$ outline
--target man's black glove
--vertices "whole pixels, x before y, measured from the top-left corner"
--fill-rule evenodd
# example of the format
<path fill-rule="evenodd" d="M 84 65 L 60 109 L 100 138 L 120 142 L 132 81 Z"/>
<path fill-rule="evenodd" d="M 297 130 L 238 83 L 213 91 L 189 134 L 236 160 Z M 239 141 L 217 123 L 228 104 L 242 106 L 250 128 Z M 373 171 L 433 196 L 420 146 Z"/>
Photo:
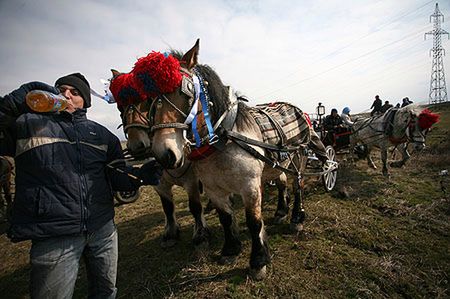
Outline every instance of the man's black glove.
<path fill-rule="evenodd" d="M 26 105 L 25 98 L 27 93 L 33 90 L 40 90 L 47 91 L 52 93 L 59 94 L 59 91 L 53 86 L 49 85 L 45 83 L 34 81 L 36 82 L 32 82 L 24 84 L 19 88 L 7 95 L 5 95 L 0 105 L 0 110 L 5 114 L 13 117 L 17 117 L 24 113 L 31 112 L 30 108 Z"/>
<path fill-rule="evenodd" d="M 156 160 L 153 160 L 141 166 L 138 171 L 138 176 L 141 181 L 141 185 L 158 185 L 162 174 L 163 169 L 161 165 L 156 162 Z"/>

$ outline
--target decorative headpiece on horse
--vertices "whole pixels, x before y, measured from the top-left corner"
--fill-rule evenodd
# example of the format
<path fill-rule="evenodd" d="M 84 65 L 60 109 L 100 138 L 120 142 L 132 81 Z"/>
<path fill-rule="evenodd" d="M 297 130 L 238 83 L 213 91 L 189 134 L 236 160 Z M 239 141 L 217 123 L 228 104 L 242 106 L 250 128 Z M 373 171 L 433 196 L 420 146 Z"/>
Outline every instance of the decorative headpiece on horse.
<path fill-rule="evenodd" d="M 135 75 L 137 85 L 140 92 L 153 97 L 161 94 L 170 93 L 176 90 L 181 85 L 182 77 L 180 70 L 180 64 L 178 60 L 171 55 L 163 54 L 159 52 L 152 52 L 146 56 L 138 59 L 132 71 Z"/>
<path fill-rule="evenodd" d="M 431 126 L 439 121 L 440 115 L 438 114 L 432 113 L 430 110 L 426 109 L 419 114 L 418 121 L 418 123 L 419 127 L 423 130 L 431 128 Z"/>
<path fill-rule="evenodd" d="M 152 52 L 146 56 L 138 59 L 134 66 L 133 70 L 127 74 L 122 74 L 112 79 L 110 89 L 119 106 L 125 106 L 129 104 L 136 103 L 147 100 L 148 97 L 154 97 L 160 94 L 169 93 L 173 92 L 181 85 L 182 77 L 180 70 L 180 64 L 178 60 L 171 55 L 163 54 L 159 52 Z"/>
<path fill-rule="evenodd" d="M 136 86 L 134 75 L 133 73 L 124 73 L 113 77 L 110 84 L 109 88 L 116 102 L 119 107 L 123 107 L 128 105 L 142 101 L 142 98 Z"/>

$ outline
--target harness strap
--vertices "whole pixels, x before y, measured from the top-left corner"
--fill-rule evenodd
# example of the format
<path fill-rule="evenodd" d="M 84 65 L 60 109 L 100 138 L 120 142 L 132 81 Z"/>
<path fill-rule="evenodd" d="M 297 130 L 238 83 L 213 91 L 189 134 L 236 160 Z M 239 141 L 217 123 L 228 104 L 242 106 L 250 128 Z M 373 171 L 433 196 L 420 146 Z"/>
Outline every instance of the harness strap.
<path fill-rule="evenodd" d="M 284 147 L 262 142 L 254 139 L 249 138 L 243 135 L 236 132 L 230 131 L 224 131 L 224 135 L 229 138 L 233 141 L 239 141 L 253 145 L 269 150 L 281 152 L 290 152 L 305 148 L 306 145 L 294 146 L 284 146 Z"/>
<path fill-rule="evenodd" d="M 399 109 L 393 108 L 392 108 L 388 110 L 384 118 L 385 122 L 385 126 L 384 130 L 385 134 L 389 137 L 393 137 L 392 136 L 394 125 L 393 121 L 398 110 Z"/>
<path fill-rule="evenodd" d="M 179 123 L 161 123 L 163 124 L 158 124 L 151 127 L 151 132 L 153 132 L 156 130 L 160 129 L 171 128 L 187 130 L 189 129 L 189 126 L 187 124 Z"/>
<path fill-rule="evenodd" d="M 133 124 L 135 123 L 127 125 L 124 127 L 124 131 L 127 132 L 128 129 L 133 128 L 140 128 L 146 130 L 150 130 L 150 126 L 149 125 L 139 124 Z"/>
<path fill-rule="evenodd" d="M 229 106 L 223 113 L 219 118 L 214 126 L 214 131 L 216 131 L 217 130 L 219 126 L 221 126 L 226 130 L 232 130 L 232 128 L 235 122 L 237 116 L 238 108 L 238 100 L 231 87 L 229 85 L 228 89 L 229 101 Z"/>
<path fill-rule="evenodd" d="M 209 101 L 207 91 L 204 85 L 203 79 L 198 71 L 195 71 L 195 76 L 194 74 L 193 78 L 195 93 L 195 97 L 200 100 L 205 121 L 208 130 L 209 140 L 209 145 L 217 141 L 218 137 L 215 135 L 213 126 L 212 125 L 210 116 L 209 111 Z M 197 135 L 194 132 L 197 147 L 201 146 L 200 145 L 200 141 Z M 197 117 L 195 117 L 192 126 L 196 126 Z"/>
<path fill-rule="evenodd" d="M 188 116 L 174 104 L 163 94 L 160 96 L 168 103 L 179 113 L 185 118 L 188 118 Z M 156 100 L 159 98 L 154 99 Z"/>
<path fill-rule="evenodd" d="M 231 140 L 243 149 L 256 158 L 273 167 L 274 168 L 290 174 L 294 175 L 298 177 L 300 174 L 300 172 L 280 166 L 278 162 L 279 161 L 274 161 L 267 157 L 263 155 L 243 141 L 235 139 L 231 139 Z"/>

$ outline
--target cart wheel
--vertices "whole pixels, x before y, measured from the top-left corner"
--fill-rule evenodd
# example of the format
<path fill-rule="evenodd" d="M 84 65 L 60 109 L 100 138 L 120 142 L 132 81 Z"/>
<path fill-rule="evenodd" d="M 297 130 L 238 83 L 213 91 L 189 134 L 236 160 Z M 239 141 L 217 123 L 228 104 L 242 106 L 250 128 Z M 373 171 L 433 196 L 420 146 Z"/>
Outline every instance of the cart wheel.
<path fill-rule="evenodd" d="M 115 193 L 115 197 L 117 201 L 121 204 L 126 204 L 135 202 L 138 199 L 140 195 L 139 189 L 135 191 L 120 191 Z"/>
<path fill-rule="evenodd" d="M 326 191 L 329 192 L 334 188 L 336 183 L 337 177 L 337 167 L 336 154 L 334 148 L 331 146 L 327 146 L 326 149 L 326 154 L 328 158 L 328 160 L 333 162 L 327 162 L 323 167 L 323 171 L 326 171 L 325 172 L 322 176 L 322 180 Z"/>

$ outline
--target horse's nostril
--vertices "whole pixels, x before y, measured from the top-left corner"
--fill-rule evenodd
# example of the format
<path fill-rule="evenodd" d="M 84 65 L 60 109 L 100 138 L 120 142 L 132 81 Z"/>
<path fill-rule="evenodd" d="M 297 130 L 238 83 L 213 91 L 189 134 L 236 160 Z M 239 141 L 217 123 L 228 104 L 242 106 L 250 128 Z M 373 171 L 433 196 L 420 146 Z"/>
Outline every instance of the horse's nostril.
<path fill-rule="evenodd" d="M 175 168 L 176 160 L 176 156 L 173 152 L 173 151 L 169 149 L 165 153 L 162 160 L 163 160 L 162 163 L 166 168 Z"/>

